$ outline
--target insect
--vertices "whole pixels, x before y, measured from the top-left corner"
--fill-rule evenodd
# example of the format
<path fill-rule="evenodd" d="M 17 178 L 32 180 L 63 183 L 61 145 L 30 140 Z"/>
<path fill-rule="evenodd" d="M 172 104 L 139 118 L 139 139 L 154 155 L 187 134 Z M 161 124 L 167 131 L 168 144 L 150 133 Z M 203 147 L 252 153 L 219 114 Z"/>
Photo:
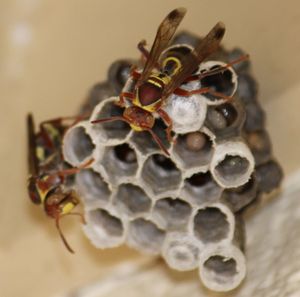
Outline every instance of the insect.
<path fill-rule="evenodd" d="M 56 227 L 64 244 L 70 253 L 74 253 L 64 236 L 60 227 L 60 218 L 66 215 L 79 215 L 84 220 L 82 214 L 71 212 L 79 202 L 78 198 L 74 190 L 67 190 L 65 187 L 67 177 L 75 174 L 80 170 L 89 166 L 93 160 L 89 160 L 81 166 L 76 168 L 68 168 L 64 167 L 64 162 L 61 149 L 62 138 L 64 133 L 69 126 L 64 123 L 65 119 L 61 118 L 45 121 L 40 124 L 40 129 L 36 134 L 33 117 L 30 113 L 27 117 L 28 149 L 28 165 L 29 169 L 28 190 L 30 198 L 33 203 L 42 205 L 47 215 L 55 220 Z"/>
<path fill-rule="evenodd" d="M 196 94 L 201 94 L 208 93 L 213 96 L 230 100 L 232 98 L 216 91 L 209 87 L 205 87 L 198 89 L 188 91 L 179 87 L 184 83 L 194 80 L 200 80 L 206 76 L 224 71 L 233 64 L 241 61 L 243 59 L 239 59 L 224 66 L 198 75 L 194 75 L 200 64 L 211 54 L 217 50 L 224 35 L 225 31 L 224 23 L 218 22 L 200 42 L 192 49 L 183 46 L 181 50 L 176 50 L 167 48 L 186 12 L 186 8 L 177 8 L 169 13 L 159 26 L 155 40 L 149 53 L 145 47 L 146 43 L 143 39 L 137 46 L 146 60 L 145 66 L 140 74 L 133 66 L 131 73 L 131 77 L 136 81 L 132 91 L 123 91 L 120 95 L 117 104 L 125 108 L 122 116 L 114 116 L 95 120 L 91 123 L 98 123 L 109 122 L 118 120 L 126 122 L 136 131 L 148 131 L 159 146 L 168 156 L 169 154 L 162 142 L 153 130 L 157 114 L 161 118 L 167 127 L 166 132 L 168 141 L 172 143 L 172 121 L 168 114 L 162 108 L 166 99 L 173 93 L 178 95 L 187 97 Z M 129 106 L 125 102 L 130 102 Z"/>

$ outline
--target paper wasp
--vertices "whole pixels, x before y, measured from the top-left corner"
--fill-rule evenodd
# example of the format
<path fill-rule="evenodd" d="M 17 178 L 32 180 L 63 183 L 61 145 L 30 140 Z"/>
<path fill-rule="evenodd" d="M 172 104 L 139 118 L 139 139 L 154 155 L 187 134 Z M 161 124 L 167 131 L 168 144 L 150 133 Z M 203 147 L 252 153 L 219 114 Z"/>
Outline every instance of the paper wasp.
<path fill-rule="evenodd" d="M 138 48 L 146 60 L 145 66 L 140 74 L 134 67 L 131 72 L 131 79 L 135 79 L 135 85 L 131 91 L 123 90 L 119 97 L 117 104 L 125 108 L 122 116 L 115 116 L 93 120 L 92 123 L 98 123 L 109 122 L 118 120 L 127 122 L 134 131 L 148 131 L 159 146 L 168 156 L 169 154 L 162 142 L 152 129 L 155 123 L 155 119 L 157 115 L 163 120 L 166 125 L 167 140 L 171 142 L 172 120 L 162 108 L 166 99 L 173 93 L 178 95 L 187 97 L 196 94 L 203 94 L 208 93 L 213 96 L 230 100 L 232 98 L 216 91 L 212 88 L 206 87 L 189 91 L 180 88 L 181 85 L 192 80 L 201 80 L 202 78 L 222 72 L 233 64 L 248 58 L 245 56 L 222 67 L 199 74 L 195 74 L 200 64 L 211 54 L 217 50 L 224 35 L 225 31 L 224 23 L 218 22 L 202 40 L 192 49 L 183 46 L 180 50 L 169 49 L 167 48 L 186 12 L 186 8 L 177 8 L 169 13 L 159 26 L 155 39 L 150 52 L 147 51 L 144 40 L 138 44 Z"/>
<path fill-rule="evenodd" d="M 64 123 L 67 118 L 60 118 L 42 122 L 39 127 L 39 130 L 36 134 L 33 117 L 30 113 L 27 117 L 28 149 L 28 164 L 29 168 L 28 189 L 30 198 L 33 203 L 42 205 L 47 215 L 55 220 L 56 227 L 64 244 L 70 253 L 75 253 L 67 242 L 62 232 L 59 224 L 60 218 L 66 215 L 79 215 L 84 220 L 82 214 L 71 212 L 79 202 L 78 198 L 75 191 L 66 188 L 66 181 L 68 177 L 75 174 L 80 170 L 89 166 L 93 160 L 90 160 L 81 166 L 76 168 L 67 168 L 63 158 L 61 148 L 63 135 L 69 126 Z"/>

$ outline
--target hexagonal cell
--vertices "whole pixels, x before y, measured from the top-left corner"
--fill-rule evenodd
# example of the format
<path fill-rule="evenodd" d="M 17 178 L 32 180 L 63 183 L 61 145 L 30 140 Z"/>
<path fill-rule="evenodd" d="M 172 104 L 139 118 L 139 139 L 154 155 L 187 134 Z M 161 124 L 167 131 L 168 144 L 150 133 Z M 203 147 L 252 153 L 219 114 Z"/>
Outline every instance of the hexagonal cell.
<path fill-rule="evenodd" d="M 236 63 L 232 66 L 235 71 L 238 72 L 238 78 L 240 74 L 240 73 L 245 71 L 249 71 L 250 69 L 250 63 L 251 65 L 250 59 L 246 59 L 246 60 L 241 61 L 243 62 Z M 229 52 L 228 55 L 228 60 L 231 62 L 236 60 L 246 55 L 246 54 L 242 49 L 238 48 L 235 48 Z"/>
<path fill-rule="evenodd" d="M 231 177 L 228 179 L 233 179 L 242 174 L 246 173 L 248 169 L 249 165 L 249 161 L 245 158 L 238 156 L 233 156 L 227 155 L 224 160 L 219 163 L 216 168 L 216 172 L 220 175 L 227 179 L 227 175 Z"/>
<path fill-rule="evenodd" d="M 125 239 L 125 235 L 124 224 L 122 220 L 112 215 L 109 211 L 99 208 L 91 210 L 86 212 L 86 219 L 87 223 L 82 227 L 86 235 L 96 247 L 101 248 L 117 247 L 123 243 Z"/>
<path fill-rule="evenodd" d="M 153 210 L 153 218 L 155 221 L 161 228 L 169 230 L 174 230 L 185 229 L 187 226 L 192 210 L 191 206 L 186 202 L 178 198 L 175 199 L 171 198 L 164 198 L 156 201 Z"/>
<path fill-rule="evenodd" d="M 228 216 L 228 214 L 224 212 L 224 210 L 219 207 L 215 206 L 206 207 L 198 210 L 194 218 L 194 222 L 193 229 L 195 235 L 199 240 L 205 244 L 212 243 L 216 243 L 223 240 L 228 238 L 231 236 L 230 232 L 233 227 L 234 226 L 230 226 L 232 220 Z"/>
<path fill-rule="evenodd" d="M 88 159 L 92 157 L 95 146 L 92 141 L 92 139 L 86 131 L 85 127 L 86 123 L 82 122 L 74 126 L 67 130 L 66 134 L 64 135 L 63 144 L 63 151 L 64 159 L 73 166 L 77 167 L 78 166 Z"/>
<path fill-rule="evenodd" d="M 217 106 L 209 107 L 207 112 L 207 116 L 205 124 L 215 135 L 219 139 L 228 138 L 239 135 L 242 127 L 245 121 L 246 114 L 242 105 L 239 100 L 235 97 L 230 101 Z"/>
<path fill-rule="evenodd" d="M 256 82 L 250 74 L 244 73 L 243 74 L 239 74 L 238 79 L 238 85 L 237 94 L 241 101 L 246 104 L 256 100 L 257 95 L 258 91 L 258 87 Z"/>
<path fill-rule="evenodd" d="M 253 201 L 257 196 L 257 184 L 256 180 L 254 176 L 252 176 L 247 183 L 239 187 L 231 189 L 226 189 L 223 194 L 222 196 L 222 200 L 226 201 L 227 204 L 230 205 L 231 209 L 235 212 L 239 211 Z"/>
<path fill-rule="evenodd" d="M 137 170 L 138 166 L 136 154 L 134 150 L 126 143 L 118 145 L 105 148 L 103 156 L 100 162 L 109 177 L 111 183 L 121 183 L 122 180 L 127 181 L 134 176 Z"/>
<path fill-rule="evenodd" d="M 124 86 L 128 78 L 129 78 L 130 72 L 132 65 L 136 65 L 137 61 L 126 59 L 120 59 L 111 64 L 109 69 L 108 72 L 108 80 L 117 94 L 119 94 Z"/>
<path fill-rule="evenodd" d="M 192 203 L 199 206 L 207 202 L 212 202 L 216 201 L 221 197 L 222 189 L 214 180 L 211 175 L 212 174 L 208 171 L 204 173 L 200 172 L 193 175 L 185 180 L 183 191 L 183 196 L 187 196 Z"/>
<path fill-rule="evenodd" d="M 272 150 L 271 143 L 268 133 L 266 131 L 262 130 L 262 131 L 251 132 L 247 134 L 246 135 L 246 140 L 254 157 L 256 166 L 265 163 L 271 159 Z"/>
<path fill-rule="evenodd" d="M 279 188 L 283 178 L 283 171 L 280 165 L 274 160 L 270 160 L 270 161 L 257 167 L 256 170 L 256 175 L 258 186 L 258 188 L 259 192 L 268 193 L 269 193 L 277 188 Z"/>
<path fill-rule="evenodd" d="M 198 241 L 192 236 L 188 235 L 184 233 L 174 232 L 170 232 L 167 236 L 165 241 L 163 245 L 163 249 L 162 254 L 167 264 L 173 269 L 181 271 L 187 271 L 192 270 L 198 267 L 198 259 L 200 250 L 200 246 Z"/>
<path fill-rule="evenodd" d="M 123 184 L 119 186 L 118 190 L 113 199 L 113 203 L 121 214 L 126 214 L 131 217 L 142 213 L 149 212 L 152 202 L 150 198 L 146 194 L 140 187 L 130 184 Z"/>
<path fill-rule="evenodd" d="M 115 92 L 111 86 L 111 84 L 107 82 L 101 82 L 96 84 L 90 89 L 86 99 L 80 110 L 80 114 L 84 114 L 84 115 L 88 114 L 92 114 L 93 110 L 97 104 L 98 105 L 101 101 L 110 97 L 119 94 Z"/>
<path fill-rule="evenodd" d="M 212 146 L 212 141 L 208 135 L 203 132 L 197 131 L 198 132 L 193 132 L 183 135 L 178 136 L 174 145 L 172 153 L 176 155 L 175 159 L 176 158 L 183 168 L 190 169 L 188 168 L 199 167 L 208 165 L 212 156 L 213 147 Z"/>
<path fill-rule="evenodd" d="M 217 183 L 223 187 L 227 188 L 231 188 L 240 186 L 246 183 L 249 179 L 254 169 L 254 159 L 249 149 L 243 142 L 239 141 L 227 141 L 216 145 L 215 152 L 210 165 L 212 174 Z"/>
<path fill-rule="evenodd" d="M 244 107 L 246 114 L 246 120 L 244 124 L 244 129 L 248 132 L 252 132 L 262 130 L 264 129 L 266 122 L 266 118 L 264 110 L 262 108 L 259 103 L 255 100 L 252 101 L 244 105 Z"/>
<path fill-rule="evenodd" d="M 201 253 L 200 258 L 199 273 L 204 285 L 210 289 L 216 291 L 224 292 L 229 291 L 236 288 L 240 284 L 244 278 L 246 274 L 246 267 L 245 258 L 243 254 L 239 249 L 232 245 L 224 246 L 207 247 L 205 251 Z"/>
<path fill-rule="evenodd" d="M 154 154 L 149 157 L 145 162 L 142 170 L 141 177 L 148 187 L 154 194 L 154 195 L 162 193 L 166 191 L 172 191 L 178 189 L 181 181 L 181 172 L 177 168 L 170 158 L 165 157 L 164 155 L 158 154 Z"/>
<path fill-rule="evenodd" d="M 141 251 L 152 254 L 159 254 L 161 250 L 163 242 L 165 238 L 165 232 L 157 227 L 152 221 L 143 218 L 139 218 L 130 222 L 129 228 L 128 239 L 128 244 L 134 248 Z"/>
<path fill-rule="evenodd" d="M 111 193 L 107 184 L 99 173 L 91 169 L 86 169 L 79 172 L 76 176 L 76 183 L 78 191 L 82 199 L 84 200 L 85 206 L 87 208 L 96 204 L 101 205 L 105 205 L 108 203 Z"/>
<path fill-rule="evenodd" d="M 124 121 L 116 120 L 116 121 L 100 123 L 91 124 L 91 129 L 101 142 L 107 142 L 111 143 L 124 140 L 131 130 L 130 126 Z M 119 107 L 114 103 L 118 101 L 118 97 L 111 97 L 97 105 L 91 117 L 91 121 L 110 118 L 116 116 L 122 116 L 124 109 Z"/>
<path fill-rule="evenodd" d="M 209 88 L 213 91 L 221 94 L 227 96 L 232 96 L 235 92 L 237 88 L 237 76 L 233 68 L 229 67 L 221 71 L 217 71 L 227 64 L 219 61 L 208 61 L 200 64 L 201 85 L 201 88 Z M 217 97 L 209 93 L 205 93 L 204 95 L 207 99 L 207 104 L 218 104 L 225 100 L 221 97 Z"/>
<path fill-rule="evenodd" d="M 161 152 L 160 148 L 149 132 L 145 131 L 140 131 L 142 132 L 133 132 L 132 137 L 131 135 L 130 141 L 136 149 L 140 151 L 143 156 L 156 152 Z M 167 139 L 166 131 L 166 127 L 162 120 L 161 119 L 157 119 L 156 118 L 154 127 L 152 129 L 167 150 L 170 148 L 170 144 L 168 140 Z"/>

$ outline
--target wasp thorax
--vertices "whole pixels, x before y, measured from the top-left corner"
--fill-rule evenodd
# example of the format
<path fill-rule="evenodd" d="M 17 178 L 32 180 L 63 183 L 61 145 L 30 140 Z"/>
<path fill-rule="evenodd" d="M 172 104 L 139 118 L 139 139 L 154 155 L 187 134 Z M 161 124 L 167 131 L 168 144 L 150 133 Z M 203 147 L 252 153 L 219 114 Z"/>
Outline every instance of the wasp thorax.
<path fill-rule="evenodd" d="M 146 129 L 151 129 L 154 125 L 155 119 L 152 115 L 151 113 L 136 106 L 131 106 L 127 108 L 126 108 L 123 115 L 125 119 L 129 122 L 131 126 L 134 130 L 138 131 Z"/>
<path fill-rule="evenodd" d="M 163 81 L 155 77 L 151 77 L 151 80 L 140 85 L 138 89 L 138 98 L 142 106 L 146 106 L 151 105 L 155 103 L 161 99 L 162 95 L 163 85 L 164 85 Z"/>

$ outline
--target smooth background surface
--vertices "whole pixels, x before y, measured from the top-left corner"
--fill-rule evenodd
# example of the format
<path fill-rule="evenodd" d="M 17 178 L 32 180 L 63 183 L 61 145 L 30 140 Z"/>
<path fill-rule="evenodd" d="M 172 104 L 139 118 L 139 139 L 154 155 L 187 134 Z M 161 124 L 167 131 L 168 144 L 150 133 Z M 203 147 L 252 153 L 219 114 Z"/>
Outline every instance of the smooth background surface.
<path fill-rule="evenodd" d="M 67 0 L 61 1 L 39 0 L 0 0 L 0 116 L 1 120 L 0 137 L 1 166 L 0 173 L 1 192 L 0 203 L 0 297 L 22 296 L 26 297 L 49 296 L 99 278 L 107 273 L 107 269 L 127 259 L 140 257 L 137 252 L 124 248 L 102 251 L 95 250 L 81 234 L 80 225 L 69 219 L 63 225 L 65 233 L 77 253 L 73 256 L 67 253 L 59 239 L 52 222 L 44 217 L 43 212 L 28 201 L 26 190 L 26 153 L 25 116 L 28 111 L 34 112 L 38 121 L 58 116 L 75 114 L 90 86 L 105 78 L 106 71 L 111 62 L 122 57 L 137 57 L 136 43 L 145 37 L 150 45 L 159 23 L 170 10 L 178 6 L 188 7 L 188 13 L 180 27 L 201 35 L 205 33 L 220 19 L 228 26 L 224 44 L 228 48 L 238 45 L 250 53 L 254 72 L 260 85 L 260 98 L 268 116 L 268 126 L 274 146 L 274 151 L 285 170 L 286 174 L 290 174 L 300 167 L 299 149 L 300 145 L 300 54 L 300 5 L 298 0 L 280 1 L 239 1 L 235 0 L 221 1 L 202 0 L 178 1 L 170 0 L 160 1 L 128 0 L 124 1 L 88 0 Z"/>

